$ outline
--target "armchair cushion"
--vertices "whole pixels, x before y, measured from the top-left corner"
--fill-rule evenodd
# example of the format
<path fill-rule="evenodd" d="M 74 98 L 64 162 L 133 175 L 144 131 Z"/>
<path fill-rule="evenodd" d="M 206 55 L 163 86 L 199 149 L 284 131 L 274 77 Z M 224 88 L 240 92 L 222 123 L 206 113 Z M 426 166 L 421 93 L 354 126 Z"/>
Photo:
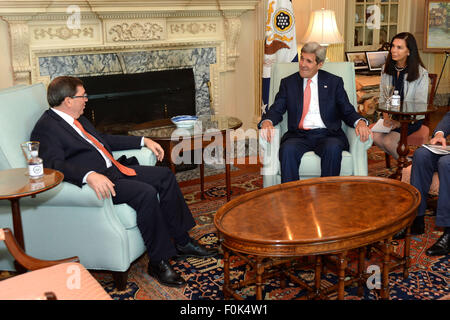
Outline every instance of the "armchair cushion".
<path fill-rule="evenodd" d="M 367 151 L 373 143 L 371 138 L 363 143 L 356 135 L 355 129 L 349 127 L 342 121 L 342 128 L 346 135 L 350 146 L 349 151 L 343 151 L 340 176 L 357 175 L 364 176 L 368 174 L 367 155 Z M 281 182 L 281 175 L 278 154 L 280 146 L 280 139 L 287 130 L 287 113 L 284 113 L 282 121 L 275 126 L 275 135 L 270 144 L 260 137 L 259 141 L 263 156 L 263 169 L 262 171 L 264 188 Z M 339 76 L 343 78 L 344 86 L 351 104 L 356 108 L 357 104 L 355 76 L 353 63 L 347 62 L 326 62 L 322 69 Z M 279 89 L 279 86 L 282 79 L 298 71 L 298 63 L 280 63 L 273 65 L 272 70 L 269 97 L 269 105 L 273 104 L 276 95 Z M 305 179 L 315 177 L 320 177 L 321 173 L 320 164 L 320 158 L 312 151 L 304 154 L 302 158 L 299 170 L 300 179 Z"/>

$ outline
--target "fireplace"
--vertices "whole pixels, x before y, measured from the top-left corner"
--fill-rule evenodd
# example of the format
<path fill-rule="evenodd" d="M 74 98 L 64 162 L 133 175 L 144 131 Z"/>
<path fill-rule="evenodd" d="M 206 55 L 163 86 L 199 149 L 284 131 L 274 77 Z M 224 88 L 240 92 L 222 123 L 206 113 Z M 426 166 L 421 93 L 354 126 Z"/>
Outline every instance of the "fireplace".
<path fill-rule="evenodd" d="M 157 71 L 138 73 L 80 77 L 89 96 L 89 100 L 86 105 L 84 114 L 100 132 L 115 134 L 125 134 L 136 125 L 148 121 L 161 119 L 183 114 L 196 115 L 194 74 L 192 68 L 181 69 Z"/>

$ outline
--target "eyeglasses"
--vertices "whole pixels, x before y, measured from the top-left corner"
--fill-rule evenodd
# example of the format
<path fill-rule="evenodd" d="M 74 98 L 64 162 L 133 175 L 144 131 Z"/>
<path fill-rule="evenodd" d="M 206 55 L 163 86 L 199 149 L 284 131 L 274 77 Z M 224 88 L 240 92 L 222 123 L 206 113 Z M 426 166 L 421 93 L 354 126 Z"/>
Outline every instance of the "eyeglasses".
<path fill-rule="evenodd" d="M 71 98 L 83 98 L 88 99 L 88 95 L 86 92 L 84 95 L 78 96 L 71 96 Z"/>

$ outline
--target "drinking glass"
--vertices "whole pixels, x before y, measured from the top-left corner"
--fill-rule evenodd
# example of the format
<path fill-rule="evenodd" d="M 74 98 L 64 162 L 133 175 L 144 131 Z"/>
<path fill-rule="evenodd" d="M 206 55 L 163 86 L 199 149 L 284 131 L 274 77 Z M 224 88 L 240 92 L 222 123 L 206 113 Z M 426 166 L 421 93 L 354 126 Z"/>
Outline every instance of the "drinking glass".
<path fill-rule="evenodd" d="M 381 88 L 380 97 L 382 97 L 382 98 L 386 104 L 386 109 L 389 109 L 391 97 L 392 97 L 394 90 L 394 86 L 389 84 L 390 85 L 382 85 Z"/>

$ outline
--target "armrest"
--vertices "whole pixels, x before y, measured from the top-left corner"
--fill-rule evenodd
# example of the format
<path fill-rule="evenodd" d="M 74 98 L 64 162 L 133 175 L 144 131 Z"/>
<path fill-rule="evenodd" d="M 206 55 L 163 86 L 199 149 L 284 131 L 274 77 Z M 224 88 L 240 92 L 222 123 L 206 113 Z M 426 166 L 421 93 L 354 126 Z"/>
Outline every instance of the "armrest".
<path fill-rule="evenodd" d="M 372 145 L 373 141 L 371 137 L 365 142 L 361 142 L 360 138 L 356 134 L 355 128 L 347 127 L 346 130 L 346 135 L 349 142 L 350 150 L 349 150 L 352 156 L 354 170 L 353 175 L 360 176 L 368 176 L 368 168 L 367 151 Z"/>
<path fill-rule="evenodd" d="M 263 166 L 261 173 L 264 176 L 276 175 L 280 174 L 280 164 L 278 154 L 280 146 L 280 138 L 281 140 L 280 134 L 281 130 L 279 125 L 276 125 L 274 135 L 272 141 L 269 143 L 259 135 L 260 158 L 261 158 Z"/>
<path fill-rule="evenodd" d="M 105 201 L 111 201 L 111 199 L 101 200 L 98 199 L 96 194 L 93 189 L 86 184 L 81 188 L 70 183 L 66 182 L 62 182 L 61 184 L 54 188 L 36 195 L 35 198 L 27 197 L 21 198 L 20 204 L 24 206 L 49 206 L 70 207 L 74 206 L 79 207 L 102 207 L 105 205 Z"/>
<path fill-rule="evenodd" d="M 127 150 L 113 151 L 113 157 L 116 159 L 123 155 L 127 156 L 125 157 L 130 157 L 135 156 L 139 162 L 140 165 L 155 165 L 156 163 L 156 157 L 154 153 L 149 149 L 145 147 L 140 148 L 142 149 L 133 149 Z"/>
<path fill-rule="evenodd" d="M 44 268 L 63 263 L 70 262 L 80 262 L 79 258 L 75 256 L 70 258 L 58 260 L 43 260 L 37 259 L 26 254 L 23 250 L 18 244 L 10 229 L 6 228 L 0 230 L 0 240 L 4 240 L 7 248 L 16 261 L 26 269 L 29 270 L 35 270 Z"/>

